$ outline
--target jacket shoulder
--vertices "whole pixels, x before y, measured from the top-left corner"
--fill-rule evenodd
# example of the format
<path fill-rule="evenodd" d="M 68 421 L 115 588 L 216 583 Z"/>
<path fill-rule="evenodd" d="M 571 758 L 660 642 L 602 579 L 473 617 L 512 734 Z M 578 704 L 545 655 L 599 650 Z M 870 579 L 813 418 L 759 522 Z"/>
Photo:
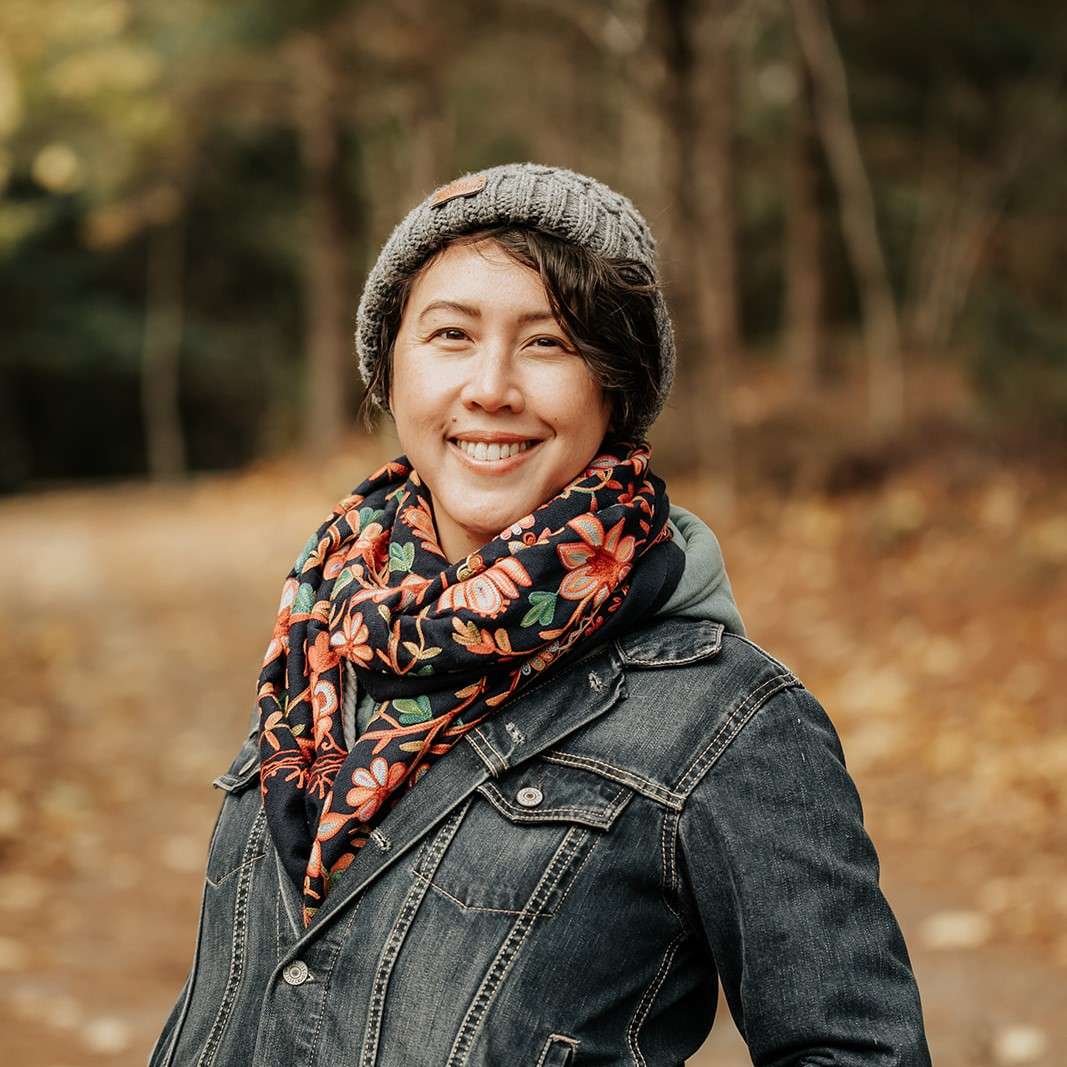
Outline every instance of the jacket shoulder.
<path fill-rule="evenodd" d="M 761 706 L 783 689 L 803 685 L 789 668 L 750 639 L 726 631 L 722 623 L 668 616 L 616 639 L 611 652 L 624 676 L 624 695 L 612 712 L 566 738 L 553 752 L 619 773 L 621 780 L 648 784 L 647 794 L 680 809 L 690 791 Z"/>

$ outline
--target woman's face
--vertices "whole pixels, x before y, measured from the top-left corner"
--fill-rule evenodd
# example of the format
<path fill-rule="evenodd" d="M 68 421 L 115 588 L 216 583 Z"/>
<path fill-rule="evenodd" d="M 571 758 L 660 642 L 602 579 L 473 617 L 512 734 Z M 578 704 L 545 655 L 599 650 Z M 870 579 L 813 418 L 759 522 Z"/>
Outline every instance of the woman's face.
<path fill-rule="evenodd" d="M 593 459 L 610 422 L 610 403 L 551 312 L 547 295 L 538 273 L 515 262 L 494 242 L 449 245 L 414 281 L 401 321 L 393 352 L 390 404 L 402 448 L 431 492 L 440 543 L 450 563 L 462 559 L 557 493 Z"/>

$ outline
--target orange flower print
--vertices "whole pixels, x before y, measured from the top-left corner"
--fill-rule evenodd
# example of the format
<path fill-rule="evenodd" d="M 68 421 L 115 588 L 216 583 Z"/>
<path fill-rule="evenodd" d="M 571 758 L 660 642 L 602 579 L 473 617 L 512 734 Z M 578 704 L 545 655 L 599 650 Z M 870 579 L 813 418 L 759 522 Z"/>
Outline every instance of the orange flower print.
<path fill-rule="evenodd" d="M 270 641 L 265 652 L 262 665 L 265 666 L 282 653 L 288 650 L 288 638 L 291 610 L 299 588 L 299 581 L 291 576 L 284 584 Z"/>
<path fill-rule="evenodd" d="M 312 676 L 320 674 L 336 666 L 339 661 L 339 653 L 332 645 L 330 634 L 325 631 L 317 633 L 314 643 L 307 651 L 307 662 Z"/>
<path fill-rule="evenodd" d="M 395 610 L 402 611 L 413 603 L 420 603 L 428 587 L 433 584 L 433 579 L 425 578 L 413 572 L 404 577 L 398 586 L 378 588 L 364 588 L 353 594 L 349 602 L 353 607 L 368 601 L 382 603 L 396 599 Z"/>
<path fill-rule="evenodd" d="M 378 756 L 371 761 L 369 768 L 357 768 L 352 775 L 352 780 L 355 787 L 347 793 L 346 802 L 355 809 L 355 816 L 364 821 L 368 821 L 399 783 L 405 774 L 406 766 L 400 762 L 390 765 L 384 757 Z"/>
<path fill-rule="evenodd" d="M 305 559 L 300 571 L 303 574 L 323 564 L 335 540 L 335 536 L 327 533 L 312 548 Z"/>
<path fill-rule="evenodd" d="M 263 725 L 263 736 L 275 751 L 279 751 L 281 747 L 281 743 L 274 732 L 284 721 L 284 714 L 280 711 L 274 711 L 268 717 Z"/>
<path fill-rule="evenodd" d="M 336 689 L 332 684 L 320 680 L 315 686 L 312 693 L 313 708 L 314 738 L 316 748 L 321 749 L 333 726 L 333 715 L 338 707 L 338 699 Z"/>
<path fill-rule="evenodd" d="M 599 605 L 630 571 L 636 543 L 634 536 L 622 536 L 625 519 L 621 519 L 606 535 L 601 521 L 594 514 L 588 513 L 572 518 L 568 523 L 582 538 L 582 543 L 561 544 L 558 548 L 559 557 L 569 572 L 560 584 L 559 595 L 569 600 L 583 600 L 592 595 L 595 605 Z"/>
<path fill-rule="evenodd" d="M 357 496 L 351 506 L 343 512 L 343 517 L 353 534 L 358 535 L 361 529 L 360 506 L 363 502 L 363 498 Z"/>
<path fill-rule="evenodd" d="M 415 505 L 405 508 L 401 513 L 401 518 L 416 534 L 425 550 L 443 558 L 445 554 L 439 545 L 432 512 L 426 500 L 419 499 Z"/>
<path fill-rule="evenodd" d="M 277 638 L 272 638 L 268 645 L 263 658 L 262 665 L 264 667 L 270 663 L 273 659 L 281 653 L 283 649 L 283 645 L 281 640 Z"/>
<path fill-rule="evenodd" d="M 531 587 L 532 580 L 524 565 L 514 556 L 501 559 L 480 574 L 452 586 L 443 593 L 434 607 L 438 613 L 464 608 L 484 618 L 494 618 L 502 613 L 519 594 L 519 586 Z"/>
<path fill-rule="evenodd" d="M 330 643 L 337 656 L 366 665 L 370 663 L 373 655 L 371 647 L 368 643 L 369 630 L 361 614 L 350 610 L 339 629 L 334 631 L 329 638 Z"/>
<path fill-rule="evenodd" d="M 304 888 L 305 894 L 316 898 L 320 896 L 312 890 L 311 886 L 314 881 L 327 878 L 322 859 L 322 843 L 335 837 L 347 823 L 353 819 L 352 815 L 344 813 L 334 813 L 330 811 L 332 796 L 328 794 L 322 809 L 305 874 Z M 305 912 L 305 923 L 309 920 Z"/>
<path fill-rule="evenodd" d="M 323 577 L 326 581 L 337 577 L 347 564 L 346 553 L 338 551 L 331 554 L 327 560 L 323 569 Z"/>
<path fill-rule="evenodd" d="M 375 572 L 380 569 L 387 557 L 388 551 L 389 531 L 383 528 L 381 522 L 372 522 L 361 530 L 358 537 L 349 548 L 346 554 L 346 560 L 350 561 L 357 558 L 362 559 L 370 571 Z"/>
<path fill-rule="evenodd" d="M 290 577 L 284 583 L 278 609 L 278 615 L 290 608 L 295 600 L 299 585 L 298 579 L 294 577 Z"/>

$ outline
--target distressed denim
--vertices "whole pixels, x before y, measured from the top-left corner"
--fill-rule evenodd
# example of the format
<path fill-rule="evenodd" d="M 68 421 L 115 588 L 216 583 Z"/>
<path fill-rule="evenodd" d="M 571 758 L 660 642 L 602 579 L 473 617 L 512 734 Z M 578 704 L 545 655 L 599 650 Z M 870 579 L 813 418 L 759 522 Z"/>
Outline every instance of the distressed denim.
<path fill-rule="evenodd" d="M 834 728 L 822 707 L 790 670 L 756 645 L 712 622 L 659 616 L 651 625 L 594 649 L 535 686 L 465 736 L 387 816 L 305 931 L 300 925 L 300 896 L 281 870 L 259 801 L 256 727 L 217 784 L 224 794 L 209 853 L 192 969 L 150 1056 L 150 1067 L 370 1067 L 374 1065 L 490 1066 L 682 1065 L 706 1039 L 715 1018 L 718 979 L 755 1065 L 928 1066 L 920 1002 L 903 937 L 878 884 L 878 862 Z"/>

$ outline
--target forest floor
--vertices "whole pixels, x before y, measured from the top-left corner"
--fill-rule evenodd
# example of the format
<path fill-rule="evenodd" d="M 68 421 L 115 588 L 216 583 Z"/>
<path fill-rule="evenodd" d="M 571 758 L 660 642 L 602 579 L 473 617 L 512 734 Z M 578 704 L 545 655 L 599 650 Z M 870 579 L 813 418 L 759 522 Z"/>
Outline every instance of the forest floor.
<path fill-rule="evenodd" d="M 1067 491 L 1060 461 L 936 433 L 882 463 L 868 455 L 794 463 L 786 438 L 767 431 L 764 448 L 780 457 L 778 481 L 743 481 L 736 508 L 717 519 L 701 481 L 671 475 L 671 498 L 708 518 L 719 538 L 750 637 L 789 665 L 824 704 L 838 728 L 882 863 L 883 887 L 901 922 L 918 976 L 934 1061 L 940 1067 L 1061 1063 L 1067 1032 L 1061 1001 L 1067 978 L 1067 711 L 1061 682 L 1067 658 Z M 131 484 L 37 492 L 0 501 L 0 668 L 4 700 L 0 801 L 0 1022 L 6 1064 L 44 1067 L 142 1064 L 189 967 L 206 846 L 220 798 L 210 785 L 241 741 L 282 580 L 309 531 L 388 450 L 358 441 L 309 479 L 295 461 L 274 461 L 239 474 L 203 476 L 173 488 Z M 749 1062 L 724 1010 L 710 1041 L 690 1062 L 701 1067 L 733 1067 Z"/>

